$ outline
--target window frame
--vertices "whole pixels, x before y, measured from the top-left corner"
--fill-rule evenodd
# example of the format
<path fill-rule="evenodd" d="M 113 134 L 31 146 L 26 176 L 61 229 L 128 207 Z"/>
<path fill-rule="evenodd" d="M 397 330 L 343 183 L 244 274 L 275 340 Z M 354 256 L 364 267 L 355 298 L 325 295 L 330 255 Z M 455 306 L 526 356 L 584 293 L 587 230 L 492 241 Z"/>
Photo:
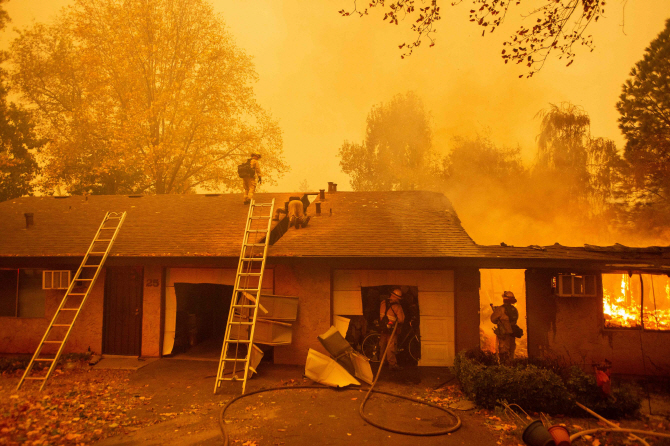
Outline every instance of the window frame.
<path fill-rule="evenodd" d="M 598 297 L 598 285 L 597 274 L 588 274 L 566 273 L 559 273 L 554 277 L 556 281 L 554 285 L 555 295 L 561 297 Z M 584 285 L 584 293 L 575 293 L 575 278 L 577 277 L 582 278 Z M 563 287 L 563 280 L 566 276 L 571 278 L 571 293 L 565 293 Z M 587 285 L 586 287 L 587 278 L 592 278 L 593 294 L 586 294 Z"/>
<path fill-rule="evenodd" d="M 71 281 L 71 270 L 46 270 L 46 269 L 42 271 L 42 290 L 66 290 L 69 288 Z M 54 280 L 54 275 L 58 273 L 60 277 L 59 282 L 60 286 L 56 287 L 53 286 Z M 46 281 L 47 274 L 51 274 L 51 286 L 46 286 L 47 279 Z M 65 272 L 67 275 L 67 281 L 65 286 L 62 286 L 63 282 L 63 275 Z"/>
<path fill-rule="evenodd" d="M 655 275 L 670 277 L 666 272 L 634 271 L 627 271 L 615 270 L 613 271 L 607 271 L 601 272 L 601 291 L 603 287 L 602 275 L 608 274 L 609 275 L 626 274 L 631 276 L 638 275 L 640 279 L 640 304 L 639 302 L 640 310 L 640 324 L 636 327 L 609 327 L 605 325 L 604 300 L 604 292 L 601 298 L 601 309 L 600 314 L 603 325 L 603 330 L 612 330 L 616 331 L 620 330 L 627 331 L 637 331 L 639 330 L 649 332 L 670 333 L 670 330 L 654 329 L 645 327 L 644 320 L 645 313 L 644 302 L 644 285 L 642 277 L 644 275 L 654 276 Z"/>

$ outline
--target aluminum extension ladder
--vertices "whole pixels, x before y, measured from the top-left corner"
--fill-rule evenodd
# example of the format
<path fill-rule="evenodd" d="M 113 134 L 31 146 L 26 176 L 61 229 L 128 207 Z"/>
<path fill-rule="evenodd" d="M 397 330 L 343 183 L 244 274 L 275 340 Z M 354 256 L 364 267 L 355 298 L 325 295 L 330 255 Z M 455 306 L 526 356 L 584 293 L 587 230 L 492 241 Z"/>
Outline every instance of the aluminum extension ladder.
<path fill-rule="evenodd" d="M 40 391 L 44 389 L 49 378 L 55 369 L 74 324 L 94 285 L 101 271 L 126 216 L 126 212 L 107 212 L 81 263 L 49 325 L 22 377 L 17 386 L 18 391 L 26 380 L 42 381 Z M 49 363 L 48 371 L 44 375 L 30 376 L 35 363 Z M 57 351 L 53 353 L 53 347 L 57 347 Z M 41 351 L 47 346 L 46 352 Z"/>
<path fill-rule="evenodd" d="M 258 348 L 253 343 L 258 308 L 267 313 L 260 303 L 260 298 L 275 202 L 258 204 L 252 199 L 250 204 L 234 286 L 217 376 L 214 389 L 214 394 L 224 381 L 243 380 L 242 393 L 244 395 L 250 368 L 255 373 L 252 362 Z M 226 372 L 226 365 L 232 365 L 232 371 Z M 243 371 L 243 377 L 238 376 Z"/>

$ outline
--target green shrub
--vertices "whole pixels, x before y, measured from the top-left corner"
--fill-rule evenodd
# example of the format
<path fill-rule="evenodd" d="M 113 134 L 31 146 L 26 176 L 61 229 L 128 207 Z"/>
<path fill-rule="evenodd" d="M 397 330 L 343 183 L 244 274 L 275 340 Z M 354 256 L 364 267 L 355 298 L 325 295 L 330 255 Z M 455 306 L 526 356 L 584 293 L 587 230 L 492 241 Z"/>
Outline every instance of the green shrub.
<path fill-rule="evenodd" d="M 555 361 L 540 361 L 518 360 L 510 365 L 498 365 L 494 354 L 475 350 L 461 353 L 456 357 L 454 364 L 455 372 L 464 392 L 479 406 L 491 409 L 503 401 L 517 404 L 526 410 L 554 414 L 584 414 L 573 402 L 578 401 L 603 416 L 613 418 L 635 415 L 639 410 L 640 402 L 628 388 L 620 386 L 613 387 L 612 395 L 608 398 L 604 397 L 593 376 L 585 373 L 577 367 L 568 367 Z"/>
<path fill-rule="evenodd" d="M 626 416 L 632 416 L 638 414 L 640 407 L 640 400 L 634 393 L 630 387 L 620 384 L 612 386 L 612 390 L 609 397 L 605 397 L 602 393 L 596 382 L 595 376 L 587 374 L 580 368 L 576 366 L 569 367 L 569 376 L 566 383 L 569 390 L 577 402 L 579 402 L 595 412 L 607 418 L 612 418 L 617 419 Z"/>

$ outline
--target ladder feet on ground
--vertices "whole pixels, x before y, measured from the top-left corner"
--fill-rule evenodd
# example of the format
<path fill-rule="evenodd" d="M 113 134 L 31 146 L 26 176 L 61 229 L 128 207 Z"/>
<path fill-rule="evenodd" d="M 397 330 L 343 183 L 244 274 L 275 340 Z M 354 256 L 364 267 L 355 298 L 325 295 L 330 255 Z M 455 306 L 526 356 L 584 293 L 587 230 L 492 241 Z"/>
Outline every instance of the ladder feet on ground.
<path fill-rule="evenodd" d="M 48 327 L 34 354 L 17 386 L 18 391 L 26 380 L 43 381 L 39 390 L 43 390 L 46 384 L 56 367 L 75 322 L 95 283 L 107 258 L 126 216 L 126 212 L 107 212 L 90 245 L 81 264 L 70 283 L 68 288 Z M 44 376 L 31 376 L 36 362 L 42 362 L 51 363 Z M 47 345 L 60 345 L 55 353 L 45 353 L 41 351 Z M 70 301 L 66 307 L 67 299 L 73 296 L 83 296 L 77 305 Z M 111 236 L 107 232 L 104 238 L 100 238 L 101 231 L 114 231 Z M 86 264 L 91 256 L 96 256 L 94 264 Z M 76 288 L 86 288 L 85 292 L 72 292 Z M 54 355 L 54 358 L 44 358 L 40 355 Z M 88 277 L 81 277 L 85 270 Z M 108 222 L 115 220 L 112 224 Z M 101 260 L 97 256 L 102 256 Z M 62 320 L 64 315 L 66 320 Z M 94 270 L 86 268 L 95 268 Z"/>
<path fill-rule="evenodd" d="M 243 237 L 241 249 L 224 339 L 214 390 L 215 394 L 223 381 L 243 381 L 241 394 L 245 393 L 249 372 L 254 367 L 250 364 L 256 348 L 253 344 L 255 326 L 259 307 L 266 312 L 260 303 L 260 298 L 269 242 L 269 235 L 271 229 L 275 200 L 270 203 L 257 203 L 251 199 Z M 261 248 L 263 253 L 254 253 L 254 248 Z M 225 369 L 227 365 L 232 366 L 232 374 Z M 257 216 L 254 212 L 258 207 L 262 214 Z M 265 227 L 251 227 L 254 223 Z M 260 235 L 264 236 L 260 241 L 255 238 Z M 265 212 L 264 208 L 269 208 L 269 212 Z M 253 241 L 249 238 L 254 235 Z M 243 373 L 242 377 L 237 375 Z"/>

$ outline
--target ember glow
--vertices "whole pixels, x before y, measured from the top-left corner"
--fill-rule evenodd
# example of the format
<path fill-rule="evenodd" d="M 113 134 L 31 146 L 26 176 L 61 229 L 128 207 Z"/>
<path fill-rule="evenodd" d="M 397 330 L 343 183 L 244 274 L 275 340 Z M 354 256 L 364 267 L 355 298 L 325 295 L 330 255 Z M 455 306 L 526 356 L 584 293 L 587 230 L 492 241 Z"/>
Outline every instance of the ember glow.
<path fill-rule="evenodd" d="M 603 310 L 606 328 L 643 328 L 647 330 L 670 330 L 670 280 L 667 275 L 635 274 L 631 276 L 627 274 L 603 274 Z"/>

